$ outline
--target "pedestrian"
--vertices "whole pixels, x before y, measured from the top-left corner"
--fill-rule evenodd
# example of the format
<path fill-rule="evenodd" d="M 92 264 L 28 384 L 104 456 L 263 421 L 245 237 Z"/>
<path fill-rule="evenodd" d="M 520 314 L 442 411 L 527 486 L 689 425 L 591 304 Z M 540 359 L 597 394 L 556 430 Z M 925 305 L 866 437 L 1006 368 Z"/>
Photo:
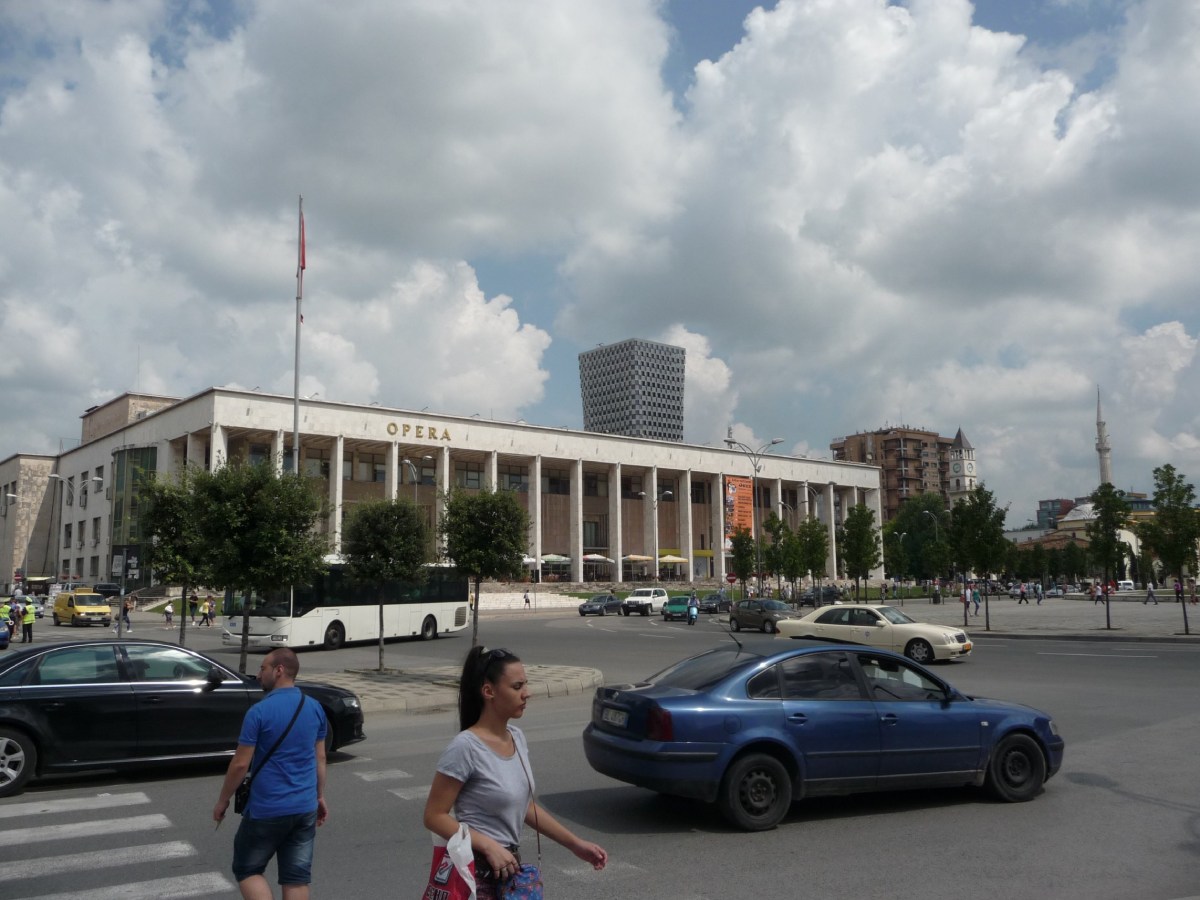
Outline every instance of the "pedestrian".
<path fill-rule="evenodd" d="M 0 628 L 6 629 L 9 633 L 9 638 L 11 642 L 13 622 L 12 618 L 13 612 L 10 600 L 6 599 L 0 599 Z"/>
<path fill-rule="evenodd" d="M 1035 584 L 1034 589 L 1037 601 L 1037 605 L 1041 605 L 1044 597 L 1043 588 L 1040 581 Z"/>
<path fill-rule="evenodd" d="M 201 626 L 207 626 L 211 627 L 211 615 L 210 617 L 211 600 L 206 598 L 200 606 L 201 616 L 199 624 Z"/>
<path fill-rule="evenodd" d="M 528 609 L 531 607 L 531 602 L 528 588 L 526 589 L 523 596 L 524 602 L 524 607 Z"/>
<path fill-rule="evenodd" d="M 169 629 L 173 623 L 173 603 L 169 599 L 164 610 L 165 622 L 164 628 Z"/>
<path fill-rule="evenodd" d="M 1100 584 L 1098 582 L 1094 588 L 1094 605 L 1098 604 L 1104 601 L 1104 592 Z"/>
<path fill-rule="evenodd" d="M 468 824 L 474 854 L 478 900 L 494 900 L 499 883 L 511 877 L 522 865 L 519 846 L 524 823 L 564 847 L 597 870 L 605 868 L 607 852 L 597 844 L 577 837 L 537 802 L 525 735 L 510 720 L 522 717 L 530 695 L 524 666 L 518 657 L 507 650 L 476 647 L 470 650 L 463 665 L 459 695 L 459 732 L 440 757 L 424 810 L 424 826 L 445 840 L 458 833 L 460 823 Z"/>
<path fill-rule="evenodd" d="M 199 604 L 198 596 L 194 591 L 188 601 L 190 614 L 191 624 L 196 625 L 196 617 Z"/>
<path fill-rule="evenodd" d="M 33 643 L 33 629 L 36 616 L 36 608 L 31 600 L 26 600 L 23 610 L 21 619 L 22 625 L 22 636 L 21 643 Z"/>
<path fill-rule="evenodd" d="M 1177 603 L 1182 603 L 1183 601 L 1184 590 L 1182 582 L 1177 578 L 1174 582 L 1174 591 Z"/>
<path fill-rule="evenodd" d="M 1153 601 L 1155 605 L 1159 605 L 1155 594 L 1153 582 L 1151 582 L 1147 589 L 1146 597 L 1143 602 L 1145 606 L 1149 601 Z"/>
<path fill-rule="evenodd" d="M 1199 602 L 1197 596 L 1197 589 L 1196 580 L 1194 579 L 1192 580 L 1190 600 L 1191 604 L 1196 604 Z"/>
<path fill-rule="evenodd" d="M 211 627 L 216 618 L 217 601 L 210 592 L 206 597 L 208 610 L 208 626 Z"/>
<path fill-rule="evenodd" d="M 130 615 L 133 605 L 132 597 L 128 597 L 119 602 L 118 610 L 113 627 L 114 633 L 119 633 L 122 622 L 127 632 L 132 633 Z"/>
<path fill-rule="evenodd" d="M 1028 605 L 1027 588 L 1026 583 L 1021 583 L 1019 589 L 1019 594 L 1018 605 L 1024 603 Z"/>
<path fill-rule="evenodd" d="M 247 774 L 252 774 L 252 784 L 243 818 L 235 836 L 232 869 L 244 900 L 260 900 L 274 896 L 263 872 L 272 857 L 276 858 L 278 878 L 285 900 L 308 900 L 311 880 L 311 861 L 316 828 L 329 818 L 324 794 L 326 769 L 325 744 L 327 724 L 323 709 L 294 686 L 300 662 L 292 649 L 280 648 L 266 654 L 257 676 L 266 696 L 246 712 L 235 754 L 228 767 L 212 816 L 220 827 L 232 798 Z"/>
<path fill-rule="evenodd" d="M 981 598 L 978 586 L 974 586 L 972 590 L 972 598 L 974 606 L 974 615 L 978 617 L 981 603 Z"/>

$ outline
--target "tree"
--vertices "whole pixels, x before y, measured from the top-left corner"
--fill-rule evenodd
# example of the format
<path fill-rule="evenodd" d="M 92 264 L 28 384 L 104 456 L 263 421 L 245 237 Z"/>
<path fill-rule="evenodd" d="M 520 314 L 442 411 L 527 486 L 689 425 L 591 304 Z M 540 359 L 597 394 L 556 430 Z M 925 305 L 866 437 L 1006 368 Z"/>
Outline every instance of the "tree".
<path fill-rule="evenodd" d="M 446 554 L 458 569 L 472 579 L 475 593 L 473 617 L 472 646 L 478 645 L 479 604 L 481 582 L 485 578 L 514 578 L 521 574 L 530 526 L 529 516 L 512 492 L 484 489 L 477 492 L 453 491 L 446 495 L 443 516 L 438 529 L 444 540 Z"/>
<path fill-rule="evenodd" d="M 204 557 L 204 577 L 214 586 L 225 590 L 242 589 L 263 596 L 269 591 L 309 582 L 325 568 L 324 557 L 329 550 L 325 537 L 312 532 L 321 506 L 315 488 L 308 478 L 288 473 L 277 476 L 272 464 L 236 461 L 212 471 L 197 471 L 192 477 L 192 504 L 199 544 Z M 243 609 L 240 671 L 245 673 L 249 639 L 249 603 Z"/>
<path fill-rule="evenodd" d="M 908 573 L 919 579 L 931 579 L 944 572 L 946 565 L 945 548 L 939 546 L 939 538 L 943 538 L 945 509 L 944 502 L 940 494 L 923 492 L 902 503 L 896 516 L 884 526 L 885 532 L 896 537 L 888 539 L 890 548 L 899 535 L 904 533 L 904 558 Z"/>
<path fill-rule="evenodd" d="M 854 579 L 856 595 L 861 596 L 858 587 L 859 579 L 867 580 L 872 570 L 880 566 L 882 562 L 879 533 L 874 524 L 875 512 L 864 504 L 859 504 L 850 508 L 845 520 L 843 542 L 841 546 L 841 556 L 845 561 L 848 575 Z"/>
<path fill-rule="evenodd" d="M 342 552 L 348 572 L 354 580 L 374 586 L 377 594 L 379 622 L 378 671 L 384 672 L 384 623 L 385 585 L 397 581 L 419 583 L 424 580 L 428 536 L 423 515 L 409 500 L 378 500 L 358 505 L 343 526 Z"/>
<path fill-rule="evenodd" d="M 793 602 L 798 602 L 797 583 L 806 570 L 804 565 L 802 544 L 797 532 L 788 529 L 784 532 L 781 548 L 781 571 L 783 576 L 791 585 Z"/>
<path fill-rule="evenodd" d="M 1087 562 L 1087 555 L 1083 547 L 1076 543 L 1072 542 L 1063 546 L 1062 559 L 1062 568 L 1068 580 L 1074 583 L 1079 582 L 1079 576 L 1085 569 Z"/>
<path fill-rule="evenodd" d="M 746 596 L 747 581 L 754 572 L 755 564 L 755 546 L 754 539 L 749 529 L 743 527 L 734 530 L 731 536 L 731 571 L 742 584 L 742 597 Z"/>
<path fill-rule="evenodd" d="M 819 605 L 820 588 L 824 575 L 829 552 L 828 533 L 825 524 L 815 518 L 808 518 L 798 525 L 796 536 L 799 546 L 799 563 L 802 570 L 810 573 L 814 587 L 814 606 Z"/>
<path fill-rule="evenodd" d="M 1130 507 L 1124 496 L 1124 492 L 1117 489 L 1110 483 L 1103 483 L 1089 498 L 1094 508 L 1095 516 L 1086 526 L 1090 553 L 1094 562 L 1103 571 L 1104 583 L 1108 584 L 1112 573 L 1117 570 L 1117 558 L 1123 546 L 1119 532 L 1127 526 Z M 1106 627 L 1111 628 L 1110 607 L 1106 600 Z"/>
<path fill-rule="evenodd" d="M 986 579 L 993 569 L 1003 564 L 1009 551 L 1009 543 L 1004 536 L 1004 524 L 1008 509 L 997 507 L 992 493 L 981 483 L 956 502 L 950 524 L 950 544 L 954 549 L 955 556 L 962 566 L 964 580 L 968 570 L 974 571 L 977 577 Z M 1044 568 L 1044 550 L 1038 546 L 1032 565 Z M 968 608 L 964 603 L 964 625 Z"/>
<path fill-rule="evenodd" d="M 763 540 L 762 553 L 762 558 L 765 570 L 777 578 L 777 591 L 781 586 L 784 564 L 783 552 L 784 538 L 790 531 L 785 523 L 772 511 L 762 525 L 764 536 L 770 540 Z"/>
<path fill-rule="evenodd" d="M 199 540 L 192 487 L 191 470 L 184 468 L 175 480 L 157 477 L 146 481 L 140 489 L 141 523 L 150 544 L 146 553 L 148 563 L 157 581 L 181 585 L 179 646 L 186 646 L 186 629 L 189 617 L 186 613 L 188 589 L 198 584 L 205 557 Z"/>
<path fill-rule="evenodd" d="M 1144 543 L 1149 545 L 1162 563 L 1164 572 L 1169 572 L 1182 583 L 1184 568 L 1194 573 L 1197 568 L 1197 543 L 1200 539 L 1200 510 L 1196 510 L 1196 495 L 1193 485 L 1187 482 L 1170 464 L 1153 469 L 1155 485 L 1153 500 L 1155 518 L 1139 527 L 1139 533 Z M 1183 603 L 1185 633 L 1190 633 L 1187 615 L 1187 604 Z"/>

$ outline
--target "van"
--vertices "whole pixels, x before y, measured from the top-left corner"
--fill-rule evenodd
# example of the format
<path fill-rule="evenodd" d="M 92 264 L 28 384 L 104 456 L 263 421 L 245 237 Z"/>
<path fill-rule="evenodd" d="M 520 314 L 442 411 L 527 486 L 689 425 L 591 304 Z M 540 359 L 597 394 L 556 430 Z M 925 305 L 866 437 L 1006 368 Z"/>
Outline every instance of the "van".
<path fill-rule="evenodd" d="M 1117 592 L 1131 592 L 1135 590 L 1134 582 L 1131 580 L 1121 580 L 1117 582 Z"/>
<path fill-rule="evenodd" d="M 96 624 L 107 626 L 112 623 L 112 614 L 107 598 L 90 590 L 61 591 L 55 596 L 52 617 L 55 625 L 69 624 L 73 626 Z"/>

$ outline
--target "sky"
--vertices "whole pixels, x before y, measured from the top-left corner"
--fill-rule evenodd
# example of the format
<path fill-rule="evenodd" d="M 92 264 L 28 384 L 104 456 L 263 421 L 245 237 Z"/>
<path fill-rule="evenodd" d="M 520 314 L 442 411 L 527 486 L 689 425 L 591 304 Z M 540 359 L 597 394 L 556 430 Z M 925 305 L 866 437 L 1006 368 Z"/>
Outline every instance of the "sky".
<path fill-rule="evenodd" d="M 1097 486 L 1096 393 L 1101 391 L 1117 488 L 1151 492 L 1153 468 L 1169 462 L 1191 480 L 1200 475 L 1200 310 L 1195 249 L 1200 243 L 1200 0 L 780 0 L 760 6 L 738 0 L 243 0 L 16 1 L 0 5 L 0 457 L 75 447 L 83 410 L 130 390 L 185 397 L 217 384 L 292 394 L 298 197 L 303 194 L 307 237 L 300 393 L 324 399 L 582 428 L 577 354 L 596 345 L 638 336 L 687 348 L 685 440 L 718 446 L 728 427 L 747 444 L 782 438 L 781 451 L 822 458 L 842 435 L 900 424 L 969 438 L 983 479 L 1016 528 L 1035 515 L 1037 499 L 1088 495 Z"/>

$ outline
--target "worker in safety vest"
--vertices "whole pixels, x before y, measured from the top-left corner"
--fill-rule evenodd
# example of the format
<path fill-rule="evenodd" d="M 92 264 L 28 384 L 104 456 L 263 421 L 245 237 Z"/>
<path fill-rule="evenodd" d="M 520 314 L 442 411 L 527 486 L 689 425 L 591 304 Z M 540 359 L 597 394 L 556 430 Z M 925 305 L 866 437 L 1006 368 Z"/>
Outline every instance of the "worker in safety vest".
<path fill-rule="evenodd" d="M 22 620 L 22 638 L 21 643 L 33 643 L 33 627 L 36 617 L 36 610 L 32 601 L 27 599 Z"/>

